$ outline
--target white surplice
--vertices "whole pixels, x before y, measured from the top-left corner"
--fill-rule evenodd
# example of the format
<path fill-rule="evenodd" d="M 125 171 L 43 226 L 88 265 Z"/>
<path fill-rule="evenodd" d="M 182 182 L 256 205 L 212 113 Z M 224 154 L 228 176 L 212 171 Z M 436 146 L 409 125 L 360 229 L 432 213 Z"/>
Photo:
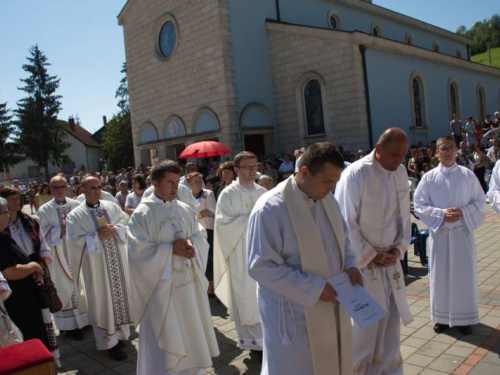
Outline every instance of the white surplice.
<path fill-rule="evenodd" d="M 101 200 L 103 200 L 111 202 L 118 205 L 118 204 L 115 197 L 111 194 L 106 191 L 102 190 L 101 193 Z M 85 202 L 85 196 L 84 194 L 80 194 L 76 199 L 77 201 L 81 203 Z"/>
<path fill-rule="evenodd" d="M 415 192 L 414 205 L 415 211 L 419 217 L 430 229 L 430 280 L 431 318 L 433 322 L 453 326 L 475 325 L 479 320 L 478 292 L 476 262 L 475 230 L 484 222 L 486 212 L 485 195 L 475 174 L 468 169 L 454 164 L 451 168 L 440 165 L 424 175 Z M 453 207 L 461 209 L 463 214 L 461 219 L 453 223 L 444 222 L 445 210 Z"/>
<path fill-rule="evenodd" d="M 353 328 L 354 360 L 354 373 L 367 375 L 388 374 L 403 374 L 403 362 L 400 350 L 400 318 L 405 325 L 410 323 L 413 319 L 406 300 L 404 276 L 400 262 L 391 267 L 378 267 L 371 261 L 380 252 L 385 252 L 397 247 L 403 257 L 410 243 L 411 233 L 410 202 L 406 168 L 401 164 L 396 171 L 387 171 L 377 162 L 374 151 L 368 155 L 352 164 L 344 170 L 337 185 L 335 195 L 347 224 L 349 241 L 357 257 L 358 265 L 363 274 L 364 286 L 389 314 L 377 323 L 363 330 L 354 323 Z"/>
<path fill-rule="evenodd" d="M 212 366 L 211 358 L 219 355 L 218 345 L 213 327 L 207 293 L 208 281 L 204 275 L 208 254 L 208 244 L 205 231 L 198 221 L 195 212 L 183 203 L 178 201 L 164 202 L 153 194 L 148 198 L 144 198 L 132 215 L 129 224 L 129 256 L 134 318 L 136 324 L 140 324 L 137 375 L 169 375 L 180 374 L 184 375 L 205 373 L 205 369 Z M 195 258 L 189 259 L 173 254 L 172 243 L 179 238 L 189 238 L 195 247 Z"/>
<path fill-rule="evenodd" d="M 295 182 L 293 175 L 289 180 L 283 182 L 274 189 L 265 194 L 257 203 L 251 214 L 247 236 L 249 273 L 258 283 L 258 294 L 260 314 L 264 336 L 264 343 L 262 375 L 284 374 L 319 375 L 313 368 L 311 353 L 310 337 L 307 330 L 306 311 L 316 305 L 327 281 L 316 274 L 304 272 L 298 239 L 282 192 L 287 182 Z M 294 199 L 303 200 L 303 207 L 310 210 L 311 215 L 301 214 L 298 220 L 302 222 L 309 217 L 311 222 L 306 224 L 317 228 L 325 251 L 330 275 L 332 276 L 356 266 L 356 258 L 348 242 L 340 245 L 326 212 L 326 207 L 323 202 L 310 199 L 299 189 L 295 188 L 296 193 Z M 349 361 L 348 368 L 352 372 L 351 334 L 350 325 L 347 339 L 349 343 L 348 348 L 330 348 L 332 357 L 338 352 L 343 361 Z M 330 214 L 335 218 L 343 233 L 344 224 L 335 199 L 330 195 L 323 200 L 331 200 L 335 208 Z M 335 312 L 337 324 L 339 324 L 339 308 L 331 305 Z M 330 369 L 329 374 L 335 374 L 340 372 Z M 315 322 L 326 329 L 324 322 Z M 347 324 L 350 324 L 350 318 L 346 312 Z M 339 333 L 337 340 L 343 339 Z M 311 237 L 318 234 L 310 232 Z"/>
<path fill-rule="evenodd" d="M 182 184 L 178 184 L 177 199 L 190 207 L 198 214 L 199 212 L 200 203 L 194 198 L 190 189 Z M 143 195 L 143 199 L 152 196 L 154 192 L 154 186 L 151 186 L 147 189 L 146 189 Z"/>
<path fill-rule="evenodd" d="M 66 237 L 62 235 L 61 230 L 62 226 L 66 224 L 67 215 L 75 208 L 80 205 L 80 202 L 67 198 L 64 204 L 59 204 L 53 199 L 39 208 L 35 217 L 39 223 L 41 231 L 44 236 L 46 241 L 52 252 L 53 263 L 49 264 L 49 269 L 51 276 L 63 305 L 62 311 L 55 313 L 54 316 L 55 323 L 59 330 L 70 330 L 81 329 L 89 324 L 87 316 L 85 313 L 77 308 L 79 301 L 79 293 L 77 285 L 74 278 L 74 273 L 69 258 L 69 252 Z M 84 304 L 80 309 L 87 310 Z M 81 302 L 86 302 L 83 298 Z"/>
<path fill-rule="evenodd" d="M 491 207 L 493 208 L 495 212 L 500 213 L 500 162 L 497 162 L 494 167 L 491 174 L 489 185 L 489 190 L 487 195 L 489 199 Z"/>
<path fill-rule="evenodd" d="M 98 207 L 91 207 L 85 202 L 74 209 L 68 214 L 66 224 L 68 247 L 70 251 L 70 260 L 76 280 L 80 281 L 80 274 L 83 278 L 88 305 L 88 316 L 93 326 L 96 343 L 98 350 L 106 350 L 115 346 L 119 340 L 129 339 L 130 331 L 130 324 L 132 323 L 130 303 L 129 270 L 128 266 L 126 225 L 128 221 L 128 216 L 116 203 L 100 200 Z M 104 240 L 99 239 L 97 232 L 105 224 L 114 225 L 117 230 L 117 234 Z"/>
<path fill-rule="evenodd" d="M 214 279 L 215 293 L 222 303 L 228 308 L 231 320 L 235 321 L 238 338 L 238 347 L 243 349 L 262 350 L 262 329 L 260 321 L 256 290 L 256 282 L 248 275 L 247 262 L 246 235 L 249 216 L 252 209 L 260 196 L 267 191 L 255 183 L 251 189 L 244 188 L 239 181 L 235 181 L 221 192 L 217 203 L 214 230 Z"/>

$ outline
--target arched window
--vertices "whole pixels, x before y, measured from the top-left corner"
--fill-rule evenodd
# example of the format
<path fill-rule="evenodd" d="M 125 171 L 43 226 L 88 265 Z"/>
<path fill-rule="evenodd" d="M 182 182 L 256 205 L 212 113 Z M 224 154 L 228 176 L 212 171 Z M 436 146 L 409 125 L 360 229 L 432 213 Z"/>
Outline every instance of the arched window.
<path fill-rule="evenodd" d="M 325 134 L 325 126 L 323 106 L 323 99 L 321 85 L 319 81 L 315 79 L 308 80 L 304 87 L 303 95 L 305 111 L 306 125 L 307 136 L 317 135 Z"/>
<path fill-rule="evenodd" d="M 373 24 L 371 30 L 372 35 L 378 37 L 382 35 L 382 32 L 380 26 L 376 24 Z"/>
<path fill-rule="evenodd" d="M 460 117 L 460 111 L 459 92 L 459 88 L 457 83 L 453 81 L 449 84 L 449 103 L 450 113 L 450 117 L 451 119 L 454 114 L 456 114 Z"/>
<path fill-rule="evenodd" d="M 406 43 L 409 45 L 414 45 L 414 39 L 412 35 L 413 34 L 408 33 L 406 36 Z"/>
<path fill-rule="evenodd" d="M 478 118 L 482 121 L 484 121 L 487 110 L 486 105 L 486 95 L 484 87 L 480 84 L 478 87 L 477 97 L 478 101 Z"/>
<path fill-rule="evenodd" d="M 424 89 L 422 79 L 418 76 L 414 76 L 411 81 L 412 98 L 413 114 L 413 123 L 415 127 L 425 127 L 425 110 Z"/>
<path fill-rule="evenodd" d="M 328 26 L 332 29 L 336 30 L 340 29 L 340 17 L 338 13 L 334 11 L 330 11 L 328 14 Z"/>
<path fill-rule="evenodd" d="M 434 51 L 438 53 L 442 52 L 441 51 L 441 47 L 439 43 L 440 42 L 435 41 L 433 47 Z"/>

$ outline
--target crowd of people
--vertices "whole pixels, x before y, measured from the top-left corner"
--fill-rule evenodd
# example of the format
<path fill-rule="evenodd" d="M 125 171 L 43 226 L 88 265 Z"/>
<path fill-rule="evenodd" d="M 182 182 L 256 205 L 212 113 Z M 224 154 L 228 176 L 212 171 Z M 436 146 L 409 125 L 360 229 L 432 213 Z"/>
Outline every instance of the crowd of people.
<path fill-rule="evenodd" d="M 219 351 L 210 313 L 210 303 L 224 303 L 237 329 L 236 345 L 262 356 L 262 374 L 365 374 L 402 373 L 403 363 L 400 351 L 400 322 L 407 324 L 414 320 L 406 302 L 404 275 L 400 263 L 410 244 L 411 230 L 409 180 L 418 184 L 414 196 L 414 211 L 431 230 L 431 316 L 438 334 L 456 325 L 462 334 L 470 334 L 478 319 L 478 310 L 474 231 L 484 221 L 487 159 L 495 166 L 498 145 L 499 114 L 473 143 L 468 122 L 463 127 L 455 115 L 450 127 L 451 133 L 428 146 L 409 146 L 408 136 L 400 128 L 391 128 L 382 134 L 373 151 L 353 155 L 324 141 L 290 154 L 260 158 L 245 150 L 230 160 L 208 159 L 182 165 L 172 161 L 102 173 L 75 173 L 71 176 L 55 175 L 49 183 L 31 184 L 27 189 L 17 180 L 10 186 L 0 186 L 0 301 L 0 305 L 27 339 L 39 338 L 58 360 L 57 340 L 50 312 L 58 329 L 73 340 L 82 340 L 84 326 L 92 326 L 97 350 L 105 350 L 117 362 L 127 358 L 124 348 L 130 335 L 130 326 L 140 326 L 137 374 L 203 374 Z M 384 318 L 362 330 L 337 303 L 337 292 L 328 279 L 345 271 L 353 285 L 361 284 L 388 313 Z M 500 169 L 495 167 L 490 178 L 490 201 L 494 209 L 500 212 Z M 460 279 L 450 283 L 450 261 L 461 270 Z M 24 203 L 33 202 L 35 217 L 23 212 Z M 477 147 L 478 142 L 489 148 L 486 154 Z"/>

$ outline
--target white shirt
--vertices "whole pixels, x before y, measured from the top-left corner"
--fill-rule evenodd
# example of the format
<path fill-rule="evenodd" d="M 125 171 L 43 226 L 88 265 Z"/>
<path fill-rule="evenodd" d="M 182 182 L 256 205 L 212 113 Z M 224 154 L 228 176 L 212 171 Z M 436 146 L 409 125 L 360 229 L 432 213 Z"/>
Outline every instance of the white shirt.
<path fill-rule="evenodd" d="M 126 200 L 125 207 L 134 208 L 134 209 L 138 206 L 142 199 L 142 196 L 138 196 L 135 192 L 132 192 L 128 194 Z"/>

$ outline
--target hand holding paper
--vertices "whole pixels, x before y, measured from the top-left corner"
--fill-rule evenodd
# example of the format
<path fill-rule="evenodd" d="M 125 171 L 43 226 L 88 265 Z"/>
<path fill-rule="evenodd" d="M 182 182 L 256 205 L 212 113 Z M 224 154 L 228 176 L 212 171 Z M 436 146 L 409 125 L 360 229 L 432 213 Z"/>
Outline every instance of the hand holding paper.
<path fill-rule="evenodd" d="M 387 315 L 387 313 L 370 295 L 364 288 L 357 284 L 353 286 L 350 277 L 347 273 L 341 273 L 327 280 L 333 287 L 337 293 L 336 299 L 345 309 L 353 319 L 361 328 L 365 328 L 377 322 Z"/>

